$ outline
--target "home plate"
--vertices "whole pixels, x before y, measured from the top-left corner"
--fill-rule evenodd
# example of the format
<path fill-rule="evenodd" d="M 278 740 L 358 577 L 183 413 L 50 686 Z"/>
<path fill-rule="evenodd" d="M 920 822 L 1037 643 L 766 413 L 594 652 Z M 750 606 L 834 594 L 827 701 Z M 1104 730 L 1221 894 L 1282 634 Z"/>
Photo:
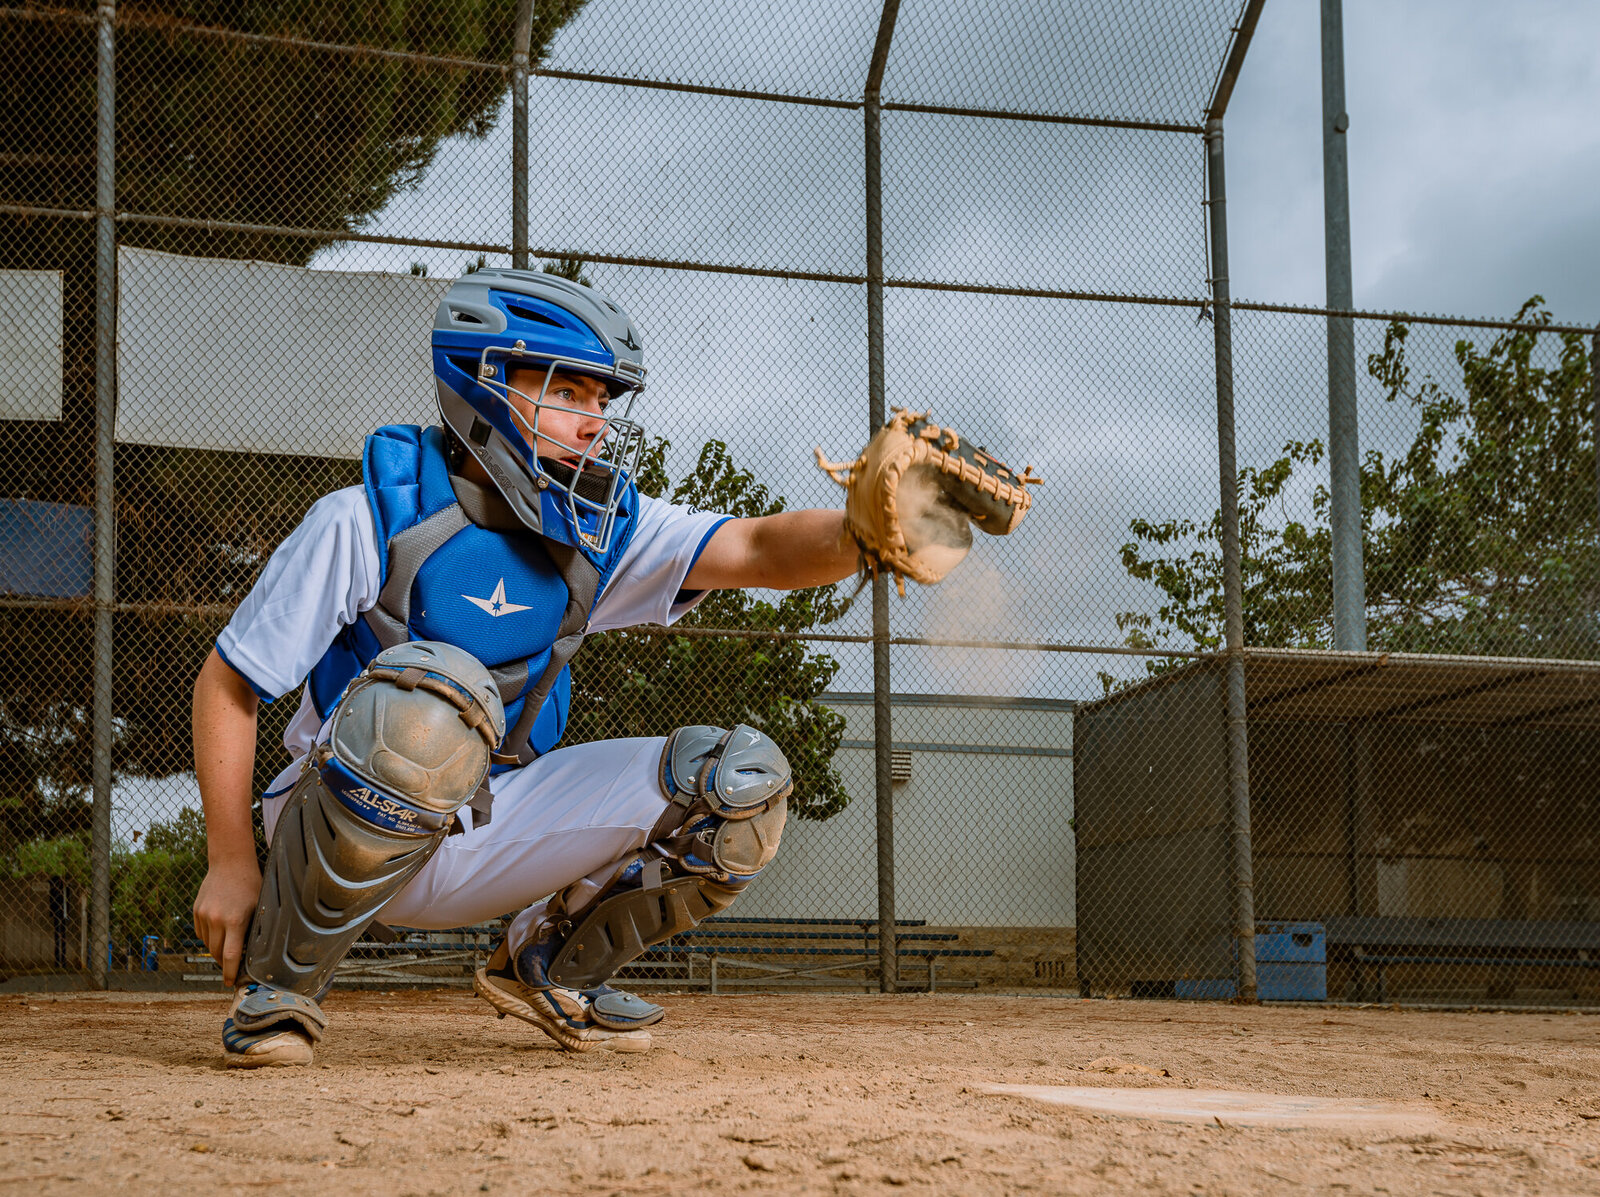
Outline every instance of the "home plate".
<path fill-rule="evenodd" d="M 1437 1128 L 1439 1117 L 1428 1107 L 1372 1100 L 1294 1096 L 1244 1091 L 988 1084 L 985 1091 L 1074 1107 L 1099 1114 L 1162 1120 L 1245 1126 L 1382 1130 L 1392 1132 L 1417 1132 Z"/>

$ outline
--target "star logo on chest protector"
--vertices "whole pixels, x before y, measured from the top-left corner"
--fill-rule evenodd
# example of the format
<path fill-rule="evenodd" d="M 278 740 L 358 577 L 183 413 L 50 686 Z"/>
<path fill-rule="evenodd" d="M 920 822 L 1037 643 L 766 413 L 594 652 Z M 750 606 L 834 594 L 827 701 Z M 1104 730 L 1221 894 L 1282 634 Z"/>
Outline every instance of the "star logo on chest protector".
<path fill-rule="evenodd" d="M 496 617 L 507 614 L 529 610 L 529 606 L 507 602 L 505 594 L 505 582 L 502 577 L 498 582 L 491 596 L 487 599 L 477 597 L 467 594 L 461 596 L 491 616 Z"/>

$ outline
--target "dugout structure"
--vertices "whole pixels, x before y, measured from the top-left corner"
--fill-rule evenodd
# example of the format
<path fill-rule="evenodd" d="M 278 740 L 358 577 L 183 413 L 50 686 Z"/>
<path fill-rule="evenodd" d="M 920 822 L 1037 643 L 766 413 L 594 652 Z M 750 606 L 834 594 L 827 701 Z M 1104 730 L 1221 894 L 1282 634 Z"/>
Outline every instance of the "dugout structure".
<path fill-rule="evenodd" d="M 1591 662 L 1246 648 L 1243 654 L 1249 742 L 1248 813 L 1235 819 L 1225 749 L 1225 667 L 1219 660 L 1192 662 L 1077 709 L 1075 723 L 1078 974 L 1084 996 L 1226 996 L 1237 977 L 1235 890 L 1252 888 L 1258 929 L 1274 924 L 1316 924 L 1326 936 L 1327 998 L 1454 1004 L 1593 1004 L 1600 985 L 1600 854 L 1595 821 L 1600 785 L 1592 765 L 1600 751 L 1600 665 Z"/>

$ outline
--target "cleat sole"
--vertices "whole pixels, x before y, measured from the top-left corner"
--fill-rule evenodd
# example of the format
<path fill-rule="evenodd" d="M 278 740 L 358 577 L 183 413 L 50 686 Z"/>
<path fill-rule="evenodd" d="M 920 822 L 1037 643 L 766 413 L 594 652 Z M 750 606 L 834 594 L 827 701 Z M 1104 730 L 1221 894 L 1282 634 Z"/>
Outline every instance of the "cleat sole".
<path fill-rule="evenodd" d="M 502 1017 L 510 1015 L 537 1027 L 566 1050 L 577 1052 L 600 1050 L 629 1053 L 647 1052 L 653 1043 L 650 1032 L 642 1030 L 613 1031 L 595 1026 L 575 1027 L 534 1007 L 508 987 L 516 982 L 505 981 L 506 989 L 496 982 L 500 979 L 488 976 L 486 968 L 479 968 L 474 975 L 474 990 L 492 1005 Z"/>

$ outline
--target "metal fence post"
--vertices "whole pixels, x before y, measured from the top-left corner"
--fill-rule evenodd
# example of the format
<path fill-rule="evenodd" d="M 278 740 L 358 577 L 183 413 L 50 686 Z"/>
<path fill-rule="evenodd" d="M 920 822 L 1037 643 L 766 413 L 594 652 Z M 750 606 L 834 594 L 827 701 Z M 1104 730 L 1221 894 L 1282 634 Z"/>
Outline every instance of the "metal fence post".
<path fill-rule="evenodd" d="M 1253 871 L 1248 764 L 1248 737 L 1243 650 L 1242 569 L 1238 507 L 1226 217 L 1223 122 L 1215 116 L 1207 122 L 1205 135 L 1211 250 L 1211 281 L 1217 403 L 1218 449 L 1226 649 L 1225 664 L 1226 741 L 1230 802 L 1233 890 L 1232 912 L 1238 957 L 1238 996 L 1241 1001 L 1254 1002 L 1257 996 L 1254 932 Z"/>
<path fill-rule="evenodd" d="M 898 959 L 895 916 L 895 886 L 888 580 L 881 574 L 873 579 L 873 656 L 878 938 L 879 991 L 892 994 L 898 988 Z M 886 420 L 883 291 L 882 190 L 880 123 L 880 90 L 900 0 L 885 0 L 864 94 L 868 350 L 869 382 L 869 436 Z"/>
<path fill-rule="evenodd" d="M 529 194 L 529 107 L 528 89 L 530 58 L 531 29 L 534 12 L 534 0 L 519 0 L 515 28 L 511 78 L 513 116 L 512 151 L 512 264 L 515 269 L 527 269 L 530 265 L 528 216 Z"/>
<path fill-rule="evenodd" d="M 1335 650 L 1364 651 L 1368 648 L 1364 588 L 1364 542 L 1360 486 L 1360 459 L 1356 387 L 1354 321 L 1348 317 L 1330 316 L 1326 319 L 1329 424 L 1330 514 L 1333 638 Z M 1332 311 L 1354 310 L 1351 255 L 1342 20 L 1342 0 L 1321 0 L 1320 10 L 1326 305 Z M 1351 914 L 1372 914 L 1362 855 L 1365 851 L 1369 734 L 1363 725 L 1347 725 L 1340 737 L 1341 770 L 1347 816 L 1348 878 Z M 1365 993 L 1364 973 L 1357 968 L 1356 992 Z"/>
<path fill-rule="evenodd" d="M 1600 519 L 1600 327 L 1597 327 L 1591 338 L 1589 359 L 1591 388 L 1591 403 L 1595 457 L 1595 464 L 1597 519 Z M 1596 530 L 1600 530 L 1599 522 Z"/>
<path fill-rule="evenodd" d="M 98 6 L 96 245 L 96 359 L 93 690 L 92 707 L 92 784 L 91 893 L 89 967 L 92 985 L 102 989 L 108 986 L 110 925 L 110 853 L 113 716 L 112 712 L 113 619 L 115 551 L 113 496 L 116 339 L 115 116 L 115 3 L 107 0 Z"/>
<path fill-rule="evenodd" d="M 1358 424 L 1356 405 L 1354 324 L 1350 317 L 1327 317 L 1329 424 L 1330 514 L 1334 647 L 1345 651 L 1363 651 L 1367 648 Z M 1342 0 L 1321 0 L 1321 45 L 1326 290 L 1327 307 L 1338 312 L 1354 309 L 1351 258 L 1343 47 Z"/>

